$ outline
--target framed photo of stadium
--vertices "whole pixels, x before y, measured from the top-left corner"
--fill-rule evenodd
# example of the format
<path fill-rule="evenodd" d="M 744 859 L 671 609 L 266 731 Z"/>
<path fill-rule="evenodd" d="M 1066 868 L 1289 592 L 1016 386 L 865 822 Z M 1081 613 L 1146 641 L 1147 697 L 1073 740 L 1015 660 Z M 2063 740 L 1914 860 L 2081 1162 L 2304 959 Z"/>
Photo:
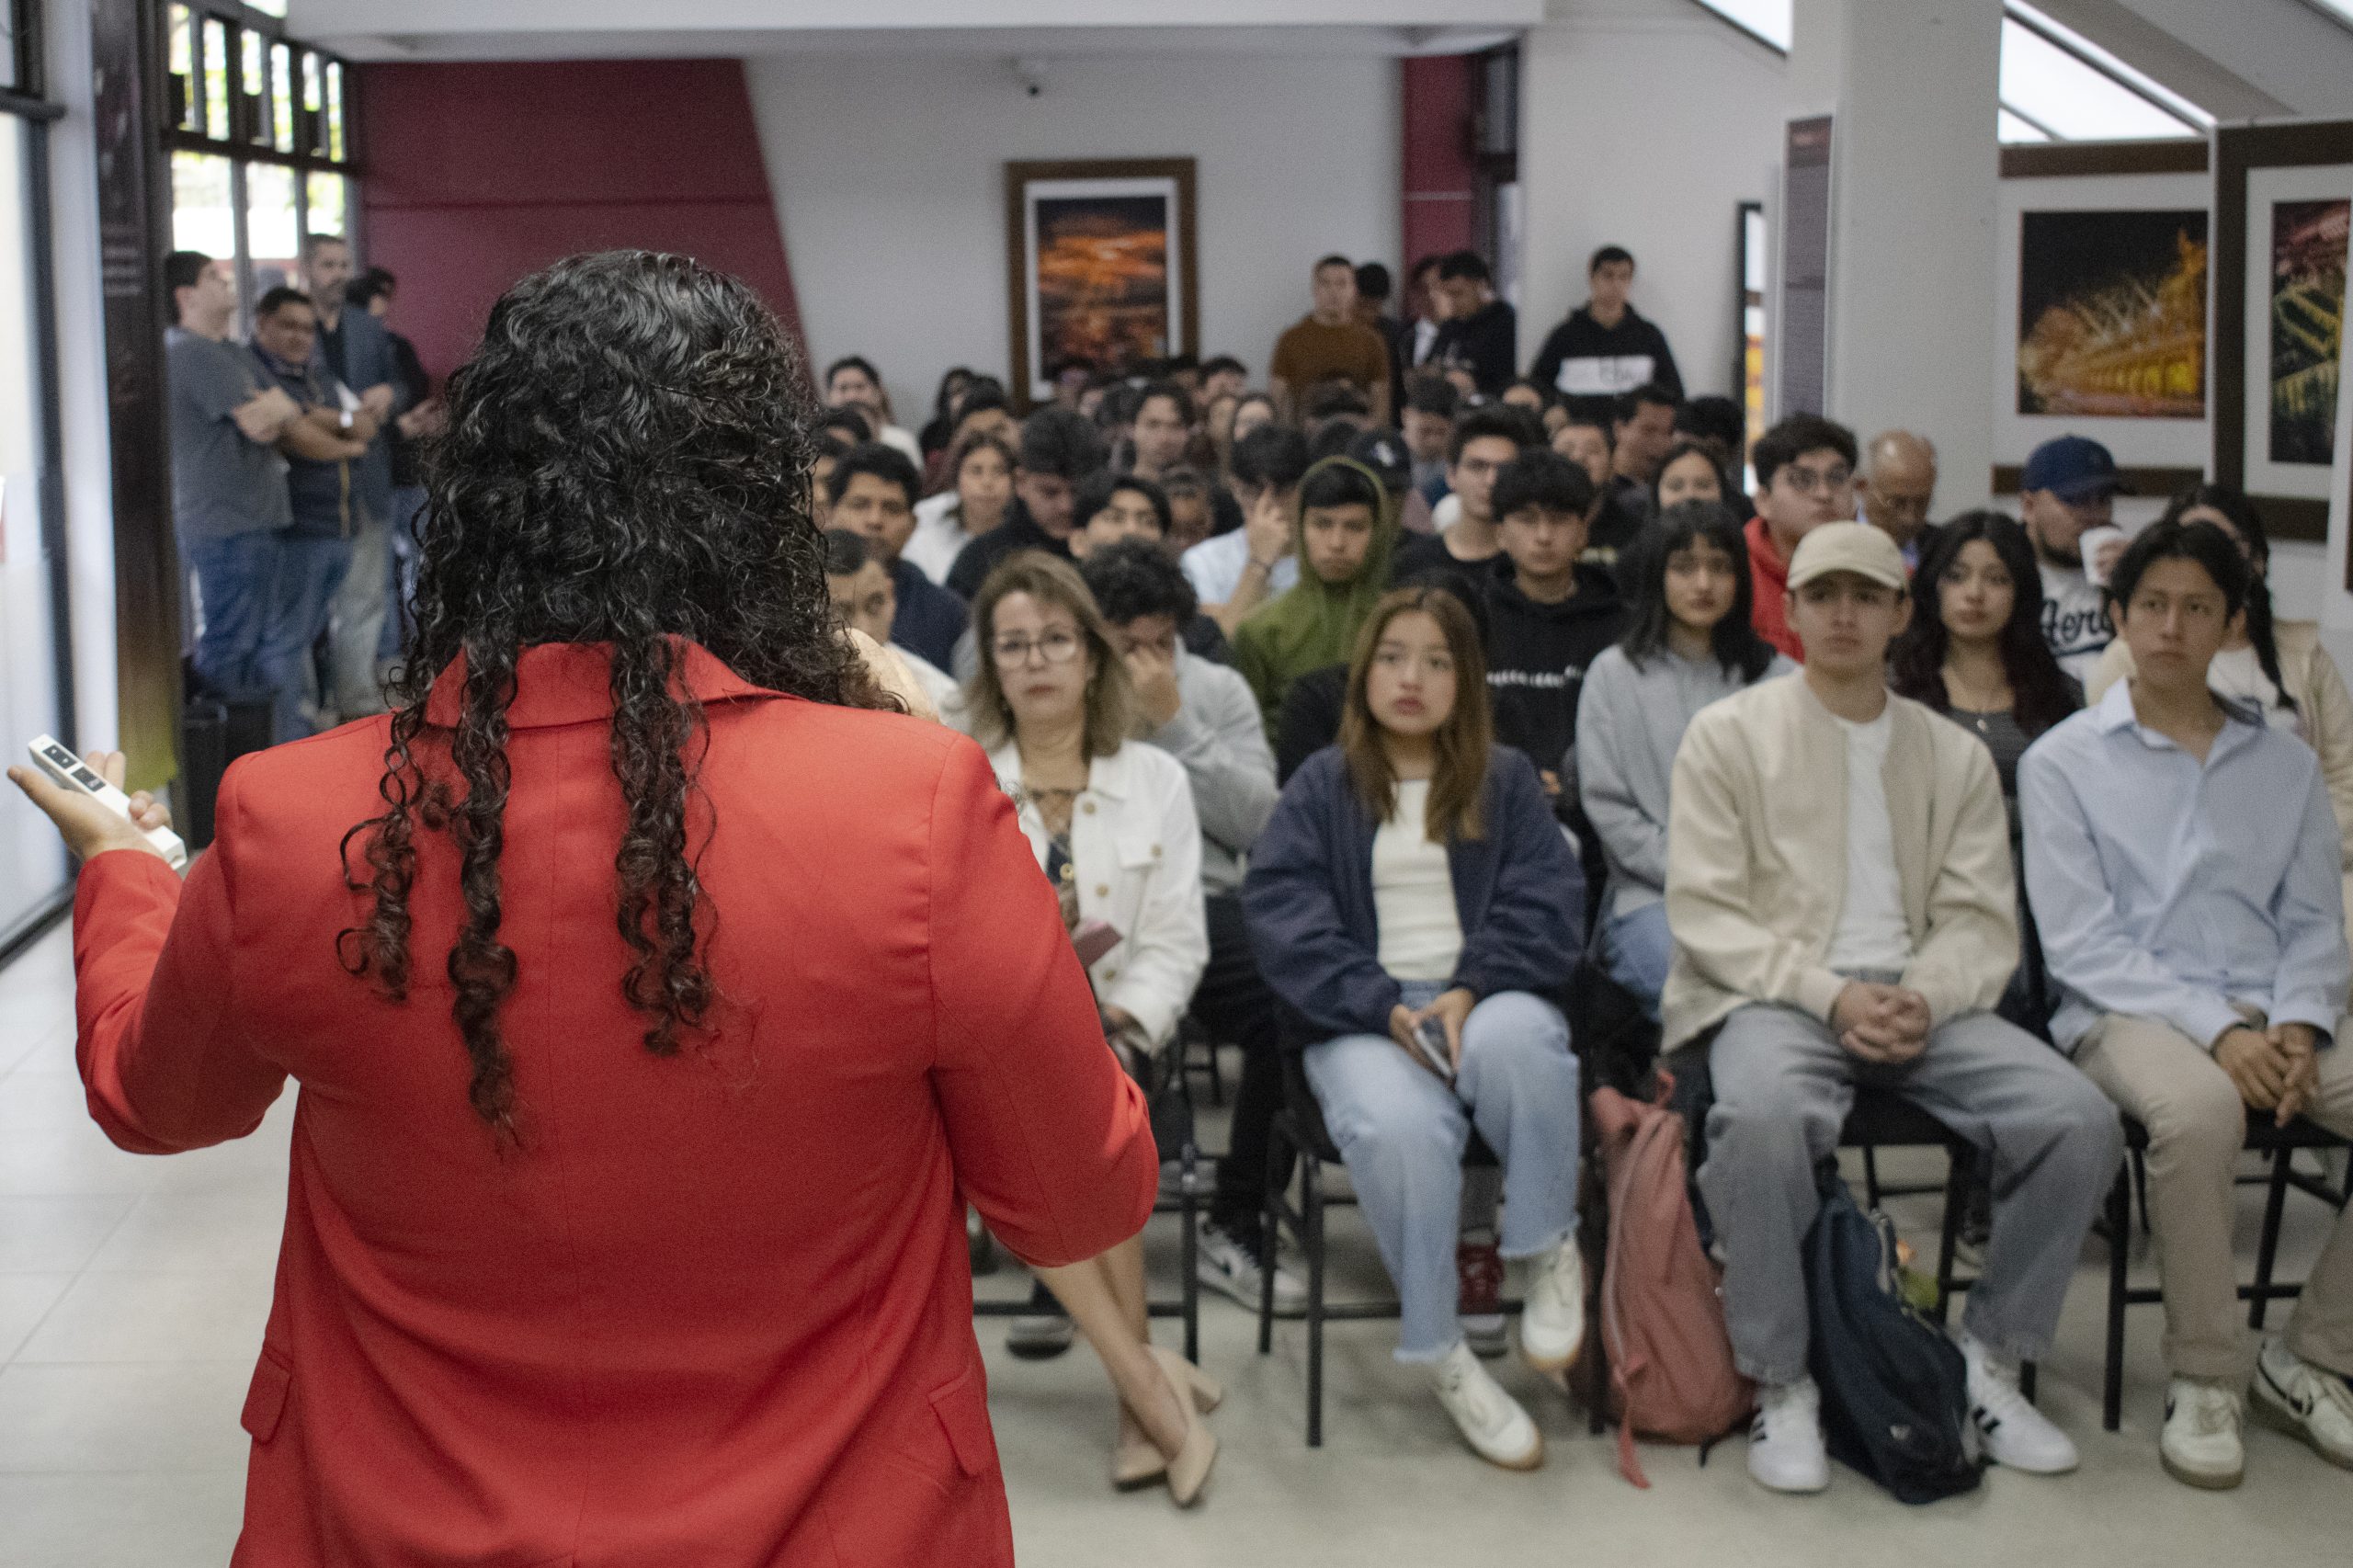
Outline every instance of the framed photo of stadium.
<path fill-rule="evenodd" d="M 1198 353 L 1198 280 L 1195 220 L 1195 160 L 1176 158 L 1043 163 L 1010 162 L 1006 165 L 1012 391 L 1024 408 L 1050 401 L 1063 375 L 1125 374 L 1174 355 Z"/>

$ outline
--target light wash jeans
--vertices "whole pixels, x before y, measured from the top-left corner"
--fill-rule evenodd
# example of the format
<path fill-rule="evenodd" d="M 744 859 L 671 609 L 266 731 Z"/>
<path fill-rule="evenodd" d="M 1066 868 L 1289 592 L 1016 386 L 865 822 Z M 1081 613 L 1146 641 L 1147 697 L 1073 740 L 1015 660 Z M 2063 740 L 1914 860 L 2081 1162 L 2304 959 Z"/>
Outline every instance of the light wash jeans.
<path fill-rule="evenodd" d="M 1565 1019 L 1557 1006 L 1530 994 L 1507 991 L 1476 1005 L 1464 1026 L 1461 1068 L 1452 1089 L 1386 1035 L 1349 1035 L 1307 1048 L 1303 1065 L 1402 1302 L 1399 1362 L 1435 1363 L 1461 1340 L 1456 1254 L 1463 1156 L 1473 1124 L 1505 1167 L 1501 1252 L 1507 1258 L 1543 1255 L 1575 1233 L 1581 1086 Z M 1439 983 L 1410 983 L 1404 987 L 1407 1007 L 1422 1008 L 1445 988 Z"/>
<path fill-rule="evenodd" d="M 314 702 L 319 689 L 314 646 L 326 629 L 333 599 L 350 565 L 350 545 L 339 537 L 285 532 L 260 657 L 274 699 L 273 739 L 278 744 L 306 737 L 315 732 L 304 705 Z"/>
<path fill-rule="evenodd" d="M 1605 915 L 1601 929 L 1602 957 L 1609 977 L 1640 999 L 1654 1024 L 1660 1020 L 1659 1000 L 1670 968 L 1673 946 L 1664 902 L 1659 900 L 1620 915 Z"/>
<path fill-rule="evenodd" d="M 184 556 L 196 575 L 202 614 L 202 629 L 194 652 L 194 665 L 202 681 L 225 701 L 276 699 L 272 675 L 265 666 L 265 645 L 279 575 L 286 534 L 283 528 L 264 528 L 185 544 Z"/>

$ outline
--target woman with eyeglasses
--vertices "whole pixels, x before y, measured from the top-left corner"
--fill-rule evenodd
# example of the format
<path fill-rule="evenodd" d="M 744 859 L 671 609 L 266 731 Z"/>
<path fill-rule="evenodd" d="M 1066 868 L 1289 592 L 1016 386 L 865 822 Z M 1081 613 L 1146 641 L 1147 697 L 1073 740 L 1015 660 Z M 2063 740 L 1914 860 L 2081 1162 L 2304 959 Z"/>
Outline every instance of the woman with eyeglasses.
<path fill-rule="evenodd" d="M 1028 551 L 1009 557 L 986 578 L 973 604 L 973 623 L 982 658 L 965 690 L 966 711 L 1089 963 L 1106 1037 L 1128 1073 L 1142 1081 L 1170 1040 L 1208 961 L 1208 942 L 1200 872 L 1200 827 L 1183 765 L 1136 736 L 1138 707 L 1123 662 L 1084 581 L 1070 562 Z M 1198 1500 L 1218 1448 L 1201 1417 L 1222 1398 L 1218 1385 L 1174 1352 L 1151 1345 L 1141 1237 L 1070 1267 L 1039 1269 L 1038 1311 L 1014 1323 L 1008 1348 L 1032 1358 L 1060 1354 L 1076 1322 L 1108 1371 L 1121 1407 L 1111 1476 L 1121 1489 L 1165 1479 L 1180 1506 Z M 1116 944 L 1098 953 L 1090 945 L 1116 936 Z"/>

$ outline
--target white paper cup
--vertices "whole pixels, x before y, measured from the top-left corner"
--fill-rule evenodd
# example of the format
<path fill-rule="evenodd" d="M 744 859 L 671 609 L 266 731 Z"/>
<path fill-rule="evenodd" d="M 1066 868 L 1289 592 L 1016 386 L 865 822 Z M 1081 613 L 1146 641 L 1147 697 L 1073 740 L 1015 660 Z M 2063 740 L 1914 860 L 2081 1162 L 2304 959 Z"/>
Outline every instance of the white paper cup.
<path fill-rule="evenodd" d="M 2094 585 L 2106 587 L 2109 574 L 2098 566 L 2098 560 L 2111 546 L 2123 544 L 2127 538 L 2125 529 L 2113 525 L 2105 525 L 2086 529 L 2080 537 L 2080 551 L 2086 580 Z"/>

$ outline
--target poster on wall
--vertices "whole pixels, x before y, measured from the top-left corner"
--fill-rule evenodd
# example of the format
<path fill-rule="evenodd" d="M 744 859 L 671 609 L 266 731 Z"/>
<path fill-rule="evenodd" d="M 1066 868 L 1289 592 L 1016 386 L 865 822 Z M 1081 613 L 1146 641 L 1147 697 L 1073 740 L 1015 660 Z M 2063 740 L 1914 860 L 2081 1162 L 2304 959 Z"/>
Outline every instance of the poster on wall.
<path fill-rule="evenodd" d="M 2087 148 L 2081 144 L 2006 147 L 2002 151 L 1995 301 L 2006 346 L 1992 358 L 1996 494 L 2011 494 L 2025 460 L 2043 441 L 2072 433 L 2106 444 L 2137 493 L 2160 496 L 2205 475 L 2216 378 L 2209 339 L 2213 236 L 2206 142 L 2184 140 Z"/>
<path fill-rule="evenodd" d="M 2016 413 L 2024 415 L 2198 420 L 2204 418 L 2208 213 L 2202 208 L 2172 210 L 2026 211 L 2020 227 Z"/>
<path fill-rule="evenodd" d="M 1193 159 L 1007 164 L 1009 299 L 1014 386 L 1031 404 L 1050 401 L 1063 375 L 1132 373 L 1171 355 L 1197 353 Z"/>
<path fill-rule="evenodd" d="M 2245 490 L 2260 508 L 2274 538 L 2315 540 L 2324 537 L 2335 496 L 2332 472 L 2337 450 L 2348 231 L 2353 229 L 2353 121 L 2299 121 L 2221 128 L 2215 137 L 2214 475 Z"/>

